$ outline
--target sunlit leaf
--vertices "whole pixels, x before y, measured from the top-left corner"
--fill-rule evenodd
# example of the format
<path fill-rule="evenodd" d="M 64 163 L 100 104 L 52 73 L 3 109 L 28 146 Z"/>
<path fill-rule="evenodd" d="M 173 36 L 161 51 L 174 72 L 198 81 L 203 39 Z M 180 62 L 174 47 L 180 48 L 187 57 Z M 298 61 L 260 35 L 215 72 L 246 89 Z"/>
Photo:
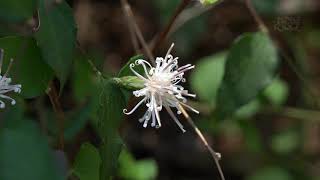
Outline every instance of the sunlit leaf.
<path fill-rule="evenodd" d="M 205 101 L 214 103 L 215 101 L 217 92 L 222 80 L 224 72 L 225 61 L 227 53 L 218 53 L 218 54 L 201 59 L 196 65 L 196 67 L 192 74 L 190 81 L 191 83 L 192 88 L 200 99 L 205 100 Z"/>
<path fill-rule="evenodd" d="M 120 157 L 119 158 L 119 175 L 122 177 L 126 179 L 137 180 L 146 180 L 155 179 L 157 175 L 158 170 L 157 165 L 155 161 L 151 159 L 135 160 L 132 156 L 128 151 L 124 149 L 121 153 Z"/>
<path fill-rule="evenodd" d="M 278 106 L 284 104 L 287 99 L 289 91 L 288 89 L 288 85 L 285 82 L 278 78 L 279 79 L 276 79 L 267 87 L 263 93 L 264 96 L 274 105 Z"/>

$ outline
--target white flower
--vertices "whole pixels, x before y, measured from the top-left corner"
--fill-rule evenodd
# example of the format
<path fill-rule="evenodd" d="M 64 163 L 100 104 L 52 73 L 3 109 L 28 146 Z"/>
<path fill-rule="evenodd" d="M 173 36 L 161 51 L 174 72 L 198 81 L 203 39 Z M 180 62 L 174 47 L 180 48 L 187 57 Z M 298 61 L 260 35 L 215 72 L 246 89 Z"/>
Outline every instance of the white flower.
<path fill-rule="evenodd" d="M 20 93 L 21 91 L 21 86 L 20 84 L 12 85 L 10 84 L 12 80 L 10 80 L 12 79 L 7 77 L 8 73 L 9 70 L 12 62 L 12 59 L 8 67 L 7 72 L 3 75 L 1 75 L 1 72 L 3 60 L 3 50 L 0 49 L 0 103 L 0 108 L 5 108 L 5 104 L 3 100 L 1 100 L 2 99 L 10 100 L 12 105 L 15 105 L 16 103 L 16 101 L 10 97 L 4 94 L 10 93 L 9 92 L 13 91 L 17 93 Z"/>
<path fill-rule="evenodd" d="M 185 131 L 182 125 L 172 111 L 171 108 L 177 108 L 177 114 L 181 114 L 181 106 L 185 107 L 195 112 L 195 113 L 199 113 L 198 111 L 186 104 L 187 100 L 185 96 L 194 97 L 197 95 L 187 93 L 189 92 L 186 90 L 181 85 L 177 85 L 181 82 L 185 82 L 184 73 L 189 70 L 194 68 L 196 66 L 189 64 L 178 68 L 178 57 L 173 57 L 170 53 L 174 45 L 173 43 L 164 58 L 160 57 L 156 57 L 156 67 L 152 67 L 148 62 L 142 59 L 137 60 L 135 63 L 130 64 L 130 67 L 133 73 L 144 82 L 144 88 L 139 90 L 133 91 L 134 96 L 144 98 L 128 113 L 126 108 L 122 111 L 128 115 L 133 113 L 141 104 L 146 103 L 147 108 L 148 108 L 143 117 L 139 121 L 143 123 L 143 127 L 147 128 L 150 118 L 152 121 L 150 126 L 158 128 L 161 127 L 161 122 L 159 113 L 164 107 L 172 118 L 184 133 Z M 145 77 L 136 72 L 133 68 L 136 65 L 142 65 L 145 73 Z"/>

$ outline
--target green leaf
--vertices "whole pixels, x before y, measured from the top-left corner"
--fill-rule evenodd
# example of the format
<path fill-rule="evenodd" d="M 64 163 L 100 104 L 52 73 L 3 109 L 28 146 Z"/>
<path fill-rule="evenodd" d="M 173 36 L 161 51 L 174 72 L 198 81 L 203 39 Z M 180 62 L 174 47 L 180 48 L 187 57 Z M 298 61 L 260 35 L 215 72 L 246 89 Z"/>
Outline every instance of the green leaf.
<path fill-rule="evenodd" d="M 151 159 L 135 160 L 133 156 L 128 151 L 124 149 L 121 153 L 120 157 L 119 158 L 119 174 L 122 178 L 126 179 L 137 180 L 147 180 L 156 179 L 156 178 L 158 171 L 157 165 L 155 161 Z"/>
<path fill-rule="evenodd" d="M 239 126 L 242 130 L 243 134 L 245 138 L 246 144 L 249 150 L 253 151 L 251 152 L 259 153 L 263 152 L 263 145 L 261 136 L 258 129 L 252 123 L 252 122 L 245 120 L 239 120 L 238 122 Z"/>
<path fill-rule="evenodd" d="M 81 56 L 79 53 L 74 60 L 73 69 L 72 83 L 74 95 L 76 100 L 80 103 L 82 103 L 86 100 L 87 100 L 91 93 L 92 94 L 97 89 L 96 87 L 96 83 L 97 79 L 95 75 L 92 70 L 92 68 L 88 62 L 85 56 Z"/>
<path fill-rule="evenodd" d="M 267 0 L 269 1 L 261 0 L 253 0 L 252 3 L 259 13 L 261 13 L 267 15 L 276 15 L 280 12 L 280 8 L 281 4 L 279 3 L 282 1 L 276 0 Z M 284 13 L 283 10 L 282 13 Z"/>
<path fill-rule="evenodd" d="M 103 137 L 110 135 L 109 134 L 111 130 L 113 134 L 117 129 L 120 124 L 120 123 L 123 118 L 123 109 L 125 108 L 126 104 L 123 94 L 121 92 L 119 87 L 111 82 L 112 81 L 103 79 L 101 83 L 101 87 L 99 96 L 99 100 L 98 115 L 99 119 L 100 135 Z"/>
<path fill-rule="evenodd" d="M 35 40 L 31 38 L 19 37 L 7 37 L 3 38 L 0 38 L 0 48 L 4 49 L 4 63 L 3 72 L 12 57 L 14 59 L 12 67 L 9 72 L 9 76 L 13 79 L 14 84 L 22 84 L 22 96 L 26 98 L 32 98 L 44 94 L 49 82 L 53 77 L 53 73 L 51 69 L 43 60 L 39 49 L 36 44 Z"/>
<path fill-rule="evenodd" d="M 246 119 L 251 117 L 256 114 L 260 110 L 262 105 L 260 101 L 257 99 L 253 99 L 255 100 L 250 101 L 248 104 L 244 105 L 235 111 L 234 116 L 235 117 L 239 119 Z"/>
<path fill-rule="evenodd" d="M 178 0 L 162 0 L 160 1 L 151 1 L 154 5 L 159 15 L 160 20 L 163 26 L 167 22 L 172 15 L 172 14 L 178 5 L 180 1 Z"/>
<path fill-rule="evenodd" d="M 280 105 L 284 104 L 287 99 L 289 91 L 288 89 L 288 85 L 283 81 L 281 79 L 277 78 L 264 90 L 263 94 L 272 104 L 276 106 L 280 106 Z"/>
<path fill-rule="evenodd" d="M 290 130 L 292 131 L 283 132 L 272 137 L 271 146 L 271 147 L 275 152 L 283 154 L 287 154 L 292 152 L 298 148 L 300 144 L 299 145 L 300 138 L 297 132 Z"/>
<path fill-rule="evenodd" d="M 129 61 L 123 66 L 119 72 L 118 77 L 129 76 L 135 76 L 133 72 L 132 72 L 130 68 L 130 64 L 135 64 L 135 61 L 139 59 L 143 59 L 144 58 L 143 55 L 138 55 L 131 57 Z M 144 71 L 142 66 L 140 65 L 134 67 L 135 71 L 137 71 L 139 73 L 143 73 Z"/>
<path fill-rule="evenodd" d="M 48 144 L 46 140 L 41 134 L 34 124 L 30 120 L 22 126 L 18 128 L 12 129 L 2 129 L 0 132 L 0 179 L 5 180 L 24 180 L 28 179 L 37 180 L 63 180 L 62 175 L 58 171 L 56 164 L 56 162 L 53 157 L 53 152 L 49 148 Z"/>
<path fill-rule="evenodd" d="M 125 98 L 120 89 L 120 88 L 108 80 L 101 80 L 101 89 L 99 95 L 98 120 L 99 133 L 102 139 L 102 143 L 100 146 L 99 150 L 102 162 L 100 169 L 100 179 L 103 180 L 109 179 L 111 177 L 115 174 L 118 162 L 118 157 L 121 151 L 122 143 L 117 131 L 118 128 L 123 117 L 123 110 L 126 104 Z"/>
<path fill-rule="evenodd" d="M 288 171 L 282 168 L 276 167 L 267 167 L 254 172 L 254 174 L 247 178 L 245 179 L 250 180 L 293 180 L 293 176 L 292 178 Z"/>
<path fill-rule="evenodd" d="M 66 141 L 70 141 L 82 130 L 83 130 L 89 121 L 91 114 L 94 112 L 95 104 L 94 100 L 91 100 L 89 103 L 71 113 L 65 126 L 64 132 L 64 136 Z"/>
<path fill-rule="evenodd" d="M 41 26 L 39 30 L 35 35 L 35 37 L 41 50 L 44 59 L 52 68 L 59 79 L 61 84 L 61 88 L 62 88 L 67 79 L 70 70 L 72 65 L 73 56 L 73 52 L 75 47 L 76 41 L 76 27 L 74 19 L 72 14 L 72 10 L 65 1 L 54 5 L 50 9 L 46 5 L 46 0 L 40 0 L 39 7 L 39 11 L 41 22 Z"/>
<path fill-rule="evenodd" d="M 100 168 L 100 180 L 106 180 L 110 179 L 116 174 L 118 166 L 118 159 L 120 154 L 123 147 L 123 143 L 121 139 L 118 135 L 119 134 L 111 134 L 110 132 L 110 135 L 106 137 L 103 138 L 103 142 L 100 146 L 99 148 L 99 152 L 101 157 L 101 161 L 102 161 Z"/>
<path fill-rule="evenodd" d="M 257 33 L 248 33 L 243 35 L 233 44 L 227 58 L 224 77 L 221 86 L 218 91 L 217 100 L 217 111 L 219 119 L 223 119 L 235 112 L 237 109 L 246 104 L 256 97 L 263 89 L 271 83 L 275 75 L 278 63 L 277 51 L 270 38 L 264 33 L 259 32 Z"/>
<path fill-rule="evenodd" d="M 2 121 L 2 126 L 6 128 L 15 128 L 21 126 L 21 123 L 25 122 L 23 118 L 26 107 L 25 108 L 25 103 L 21 97 L 17 97 L 13 96 L 13 97 L 16 101 L 16 104 L 13 106 L 3 109 L 0 110 L 0 118 Z"/>
<path fill-rule="evenodd" d="M 74 174 L 81 180 L 99 180 L 99 172 L 100 162 L 101 162 L 98 150 L 92 145 L 89 143 L 84 143 L 83 145 L 82 143 L 80 150 L 77 155 L 75 161 L 73 169 Z"/>
<path fill-rule="evenodd" d="M 24 1 L 18 0 L 1 0 L 0 3 L 0 19 L 5 21 L 12 22 L 17 22 L 25 20 L 28 18 L 31 18 L 34 13 L 36 10 L 37 4 L 37 0 L 22 0 Z"/>
<path fill-rule="evenodd" d="M 203 100 L 214 103 L 215 101 L 217 92 L 222 80 L 224 72 L 225 61 L 227 54 L 228 53 L 222 52 L 224 53 L 219 53 L 212 56 L 206 57 L 200 60 L 196 67 L 191 76 L 191 86 L 192 88 L 196 93 L 198 97 Z"/>

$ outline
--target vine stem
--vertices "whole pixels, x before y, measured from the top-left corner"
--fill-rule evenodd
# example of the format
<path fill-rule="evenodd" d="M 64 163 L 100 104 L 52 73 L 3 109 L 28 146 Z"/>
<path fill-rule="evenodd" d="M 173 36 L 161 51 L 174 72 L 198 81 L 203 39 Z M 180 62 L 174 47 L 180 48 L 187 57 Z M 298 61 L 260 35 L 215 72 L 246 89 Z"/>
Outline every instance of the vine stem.
<path fill-rule="evenodd" d="M 140 54 L 139 45 L 139 43 L 135 33 L 135 29 L 132 21 L 131 18 L 127 12 L 126 6 L 127 6 L 129 5 L 125 3 L 127 2 L 122 2 L 122 8 L 125 15 L 125 18 L 128 24 L 128 28 L 130 33 L 130 36 L 132 43 L 133 46 L 136 54 Z"/>
<path fill-rule="evenodd" d="M 125 14 L 128 19 L 130 25 L 131 24 L 136 35 L 138 40 L 139 40 L 146 54 L 150 60 L 153 65 L 155 65 L 155 59 L 152 52 L 149 47 L 143 36 L 141 31 L 134 17 L 133 13 L 129 4 L 127 1 L 128 0 L 121 0 L 122 6 Z"/>
<path fill-rule="evenodd" d="M 219 161 L 221 158 L 221 154 L 213 150 L 202 133 L 199 129 L 195 124 L 192 119 L 183 107 L 179 104 L 179 109 L 184 116 L 187 120 L 190 125 L 191 125 L 198 136 L 207 149 L 210 153 L 215 162 L 216 165 L 218 169 L 221 180 L 225 180 L 224 174 L 223 172 L 220 164 Z"/>
<path fill-rule="evenodd" d="M 49 87 L 47 90 L 47 95 L 48 95 L 54 111 L 56 115 L 58 128 L 59 130 L 58 136 L 59 142 L 59 149 L 63 150 L 64 148 L 64 125 L 65 115 L 63 111 L 60 103 L 59 98 L 56 87 L 55 86 L 52 81 L 49 83 Z"/>
<path fill-rule="evenodd" d="M 252 4 L 251 0 L 245 0 L 246 5 L 254 19 L 255 19 L 256 22 L 259 26 L 262 32 L 267 33 L 268 35 L 269 31 L 267 27 L 260 16 L 259 16 L 254 7 Z"/>
<path fill-rule="evenodd" d="M 151 51 L 154 52 L 155 52 L 156 49 L 158 49 L 166 38 L 178 16 L 179 16 L 188 5 L 191 1 L 192 0 L 182 0 L 180 4 L 176 9 L 173 15 L 170 19 L 168 23 L 165 27 L 160 33 L 156 39 L 155 43 L 154 44 L 151 48 Z"/>

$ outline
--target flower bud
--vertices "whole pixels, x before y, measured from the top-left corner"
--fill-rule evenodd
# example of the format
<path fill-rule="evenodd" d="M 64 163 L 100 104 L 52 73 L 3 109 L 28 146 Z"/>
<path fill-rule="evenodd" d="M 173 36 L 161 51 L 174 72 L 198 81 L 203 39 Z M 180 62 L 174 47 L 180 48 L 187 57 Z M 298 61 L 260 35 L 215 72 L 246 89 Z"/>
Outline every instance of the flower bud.
<path fill-rule="evenodd" d="M 205 6 L 214 4 L 215 3 L 219 1 L 217 0 L 199 0 L 201 4 L 205 5 Z"/>
<path fill-rule="evenodd" d="M 123 76 L 125 77 L 117 78 L 112 78 L 112 80 L 115 84 L 119 85 L 119 86 L 129 90 L 133 90 L 142 89 L 144 86 L 144 81 L 139 78 L 135 76 Z"/>

